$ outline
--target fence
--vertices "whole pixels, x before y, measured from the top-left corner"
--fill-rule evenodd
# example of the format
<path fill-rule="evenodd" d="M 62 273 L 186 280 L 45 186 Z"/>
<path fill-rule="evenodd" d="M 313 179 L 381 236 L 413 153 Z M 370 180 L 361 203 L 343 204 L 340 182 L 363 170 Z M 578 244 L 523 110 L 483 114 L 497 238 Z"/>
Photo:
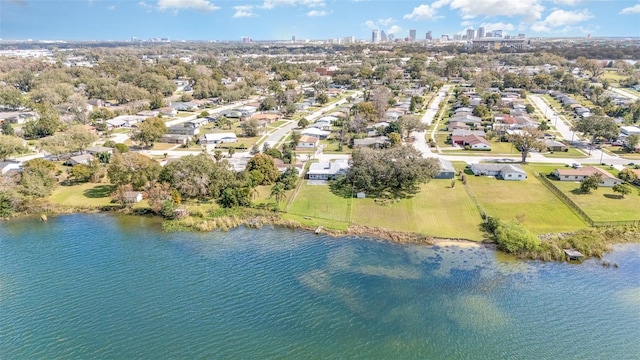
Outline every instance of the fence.
<path fill-rule="evenodd" d="M 560 190 L 548 179 L 543 175 L 536 172 L 535 174 L 538 179 L 564 203 L 590 226 L 595 227 L 622 227 L 631 226 L 640 227 L 640 220 L 614 221 L 595 221 L 588 216 L 583 210 L 578 207 L 578 205 Z"/>
<path fill-rule="evenodd" d="M 482 220 L 486 222 L 487 218 L 487 214 L 486 213 L 475 196 L 470 188 L 466 182 L 467 181 L 463 181 L 463 186 L 468 195 L 471 199 L 475 205 L 479 212 L 482 219 Z"/>
<path fill-rule="evenodd" d="M 578 207 L 578 205 L 560 190 L 548 179 L 543 175 L 537 172 L 535 172 L 536 177 L 540 180 L 543 185 L 544 185 L 560 199 L 564 203 L 577 215 L 586 223 L 591 226 L 595 226 L 594 222 L 583 210 Z"/>

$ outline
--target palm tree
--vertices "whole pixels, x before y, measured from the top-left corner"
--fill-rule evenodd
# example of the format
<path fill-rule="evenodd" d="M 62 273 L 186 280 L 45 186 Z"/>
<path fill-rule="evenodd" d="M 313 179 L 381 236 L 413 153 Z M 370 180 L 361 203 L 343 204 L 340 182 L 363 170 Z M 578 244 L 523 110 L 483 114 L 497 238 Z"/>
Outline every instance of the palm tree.
<path fill-rule="evenodd" d="M 216 163 L 219 163 L 223 156 L 222 151 L 220 150 L 215 150 L 214 154 L 213 156 L 216 161 Z"/>
<path fill-rule="evenodd" d="M 231 146 L 230 146 L 228 150 L 228 154 L 230 158 L 232 157 L 235 152 L 235 147 Z"/>
<path fill-rule="evenodd" d="M 284 187 L 282 183 L 277 183 L 272 187 L 271 192 L 271 197 L 274 197 L 277 203 L 279 204 L 284 198 L 286 194 Z"/>

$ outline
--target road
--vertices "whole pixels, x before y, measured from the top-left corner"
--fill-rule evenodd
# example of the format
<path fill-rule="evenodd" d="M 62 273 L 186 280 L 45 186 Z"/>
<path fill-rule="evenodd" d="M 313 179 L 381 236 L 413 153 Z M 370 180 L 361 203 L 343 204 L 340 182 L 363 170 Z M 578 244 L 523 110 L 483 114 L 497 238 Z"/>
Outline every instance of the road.
<path fill-rule="evenodd" d="M 616 88 L 610 87 L 609 90 L 627 98 L 635 101 L 640 100 L 640 97 L 630 93 L 626 91 L 621 90 L 620 88 Z"/>
<path fill-rule="evenodd" d="M 451 85 L 444 85 L 433 100 L 425 112 L 420 121 L 428 126 L 432 124 L 439 110 L 439 106 L 442 101 L 446 98 L 448 91 L 451 87 Z M 411 136 L 414 136 L 415 140 L 413 144 L 414 147 L 423 154 L 423 157 L 432 157 L 433 155 L 431 148 L 427 145 L 426 138 L 426 131 L 422 131 L 420 132 L 412 132 Z"/>

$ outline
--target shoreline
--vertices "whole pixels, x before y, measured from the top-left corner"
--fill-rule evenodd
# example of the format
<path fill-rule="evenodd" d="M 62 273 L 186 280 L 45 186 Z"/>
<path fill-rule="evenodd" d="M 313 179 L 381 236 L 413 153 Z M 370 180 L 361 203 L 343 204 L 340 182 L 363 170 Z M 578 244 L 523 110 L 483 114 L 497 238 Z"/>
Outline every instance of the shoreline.
<path fill-rule="evenodd" d="M 535 251 L 523 250 L 511 253 L 500 248 L 495 240 L 489 238 L 479 241 L 460 238 L 445 238 L 410 232 L 396 231 L 372 226 L 352 225 L 345 230 L 324 228 L 318 233 L 316 225 L 304 225 L 297 221 L 282 218 L 282 213 L 250 208 L 226 209 L 225 214 L 213 217 L 207 217 L 202 214 L 192 214 L 176 219 L 164 219 L 146 209 L 137 209 L 78 207 L 57 206 L 46 203 L 31 211 L 18 213 L 8 218 L 0 218 L 0 220 L 27 217 L 40 217 L 40 221 L 46 221 L 46 217 L 53 215 L 112 213 L 111 214 L 153 217 L 161 220 L 162 232 L 193 232 L 228 231 L 241 226 L 257 229 L 267 225 L 316 233 L 336 237 L 356 236 L 381 241 L 387 241 L 401 245 L 406 244 L 448 247 L 475 248 L 485 247 L 502 253 L 512 255 L 521 260 L 567 261 L 562 249 L 583 247 L 587 250 L 583 259 L 595 257 L 601 259 L 605 253 L 612 251 L 614 245 L 628 243 L 640 243 L 640 228 L 588 228 L 571 233 L 562 232 L 537 235 L 544 247 Z"/>

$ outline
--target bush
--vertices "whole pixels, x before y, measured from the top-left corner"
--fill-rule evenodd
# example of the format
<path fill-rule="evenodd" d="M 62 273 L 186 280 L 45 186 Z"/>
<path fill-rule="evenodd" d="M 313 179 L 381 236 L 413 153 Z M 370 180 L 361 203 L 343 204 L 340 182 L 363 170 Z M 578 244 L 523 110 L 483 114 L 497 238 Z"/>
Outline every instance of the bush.
<path fill-rule="evenodd" d="M 541 245 L 541 241 L 521 224 L 515 221 L 500 221 L 495 231 L 496 240 L 500 249 L 506 252 L 516 254 L 538 250 Z"/>

